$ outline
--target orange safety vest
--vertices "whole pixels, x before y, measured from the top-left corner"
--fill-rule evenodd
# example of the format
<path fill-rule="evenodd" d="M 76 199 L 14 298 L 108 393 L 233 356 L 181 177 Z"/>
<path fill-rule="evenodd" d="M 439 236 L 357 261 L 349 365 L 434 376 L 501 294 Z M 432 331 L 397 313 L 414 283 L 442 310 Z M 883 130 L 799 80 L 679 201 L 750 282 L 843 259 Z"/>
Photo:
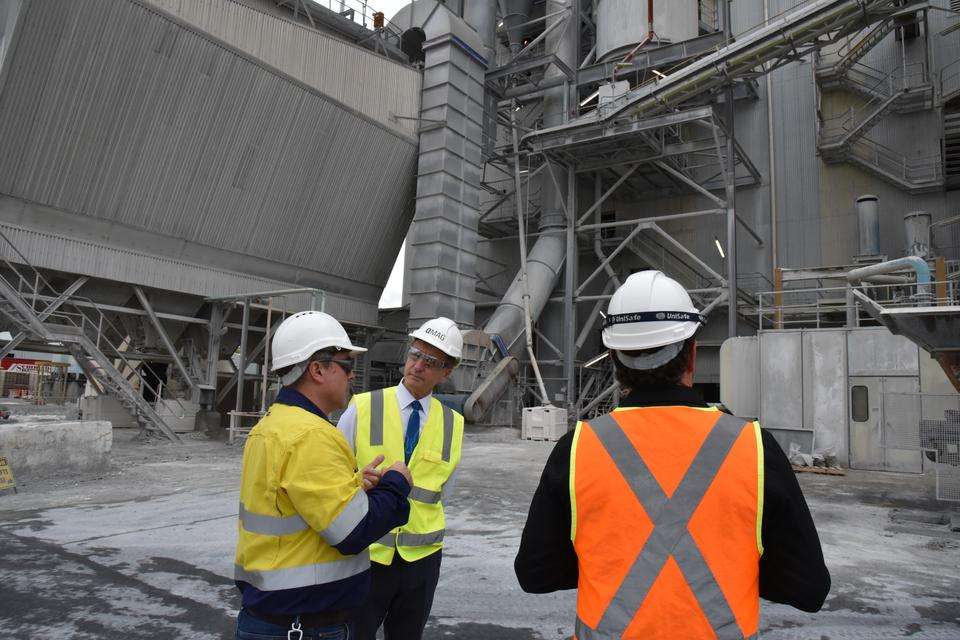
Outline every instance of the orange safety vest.
<path fill-rule="evenodd" d="M 639 639 L 748 639 L 756 636 L 759 623 L 759 560 L 763 551 L 760 536 L 763 493 L 763 451 L 759 425 L 710 409 L 674 406 L 621 409 L 577 425 L 571 452 L 570 488 L 572 521 L 571 536 L 579 563 L 576 640 Z"/>

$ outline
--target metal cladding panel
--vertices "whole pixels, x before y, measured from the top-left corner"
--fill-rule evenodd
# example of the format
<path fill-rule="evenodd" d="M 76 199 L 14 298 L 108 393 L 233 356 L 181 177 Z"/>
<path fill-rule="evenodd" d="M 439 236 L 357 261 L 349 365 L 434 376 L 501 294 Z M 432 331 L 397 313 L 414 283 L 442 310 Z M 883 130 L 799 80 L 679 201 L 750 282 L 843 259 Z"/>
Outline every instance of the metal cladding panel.
<path fill-rule="evenodd" d="M 416 122 L 412 120 L 391 120 L 390 113 L 414 117 L 419 103 L 420 73 L 413 68 L 402 65 L 362 48 L 304 26 L 243 5 L 231 0 L 143 0 L 143 2 L 161 9 L 298 80 L 322 92 L 326 95 L 400 133 L 410 136 L 416 136 Z"/>
<path fill-rule="evenodd" d="M 915 377 L 919 375 L 919 354 L 917 345 L 904 337 L 891 334 L 886 328 L 865 328 L 848 331 L 848 368 L 850 376 L 911 376 Z"/>
<path fill-rule="evenodd" d="M 315 91 L 287 78 L 135 2 L 75 2 L 36 2 L 29 5 L 0 100 L 0 192 L 63 210 L 288 265 L 292 283 L 299 266 L 357 283 L 366 298 L 386 281 L 412 213 L 416 144 Z"/>
<path fill-rule="evenodd" d="M 813 430 L 813 452 L 835 455 L 841 461 L 848 458 L 847 437 L 846 330 L 803 331 L 803 400 L 804 426 Z"/>
<path fill-rule="evenodd" d="M 725 340 L 720 347 L 719 358 L 720 398 L 722 403 L 735 415 L 746 418 L 759 416 L 759 389 L 760 385 L 758 361 L 759 355 L 759 344 L 757 336 L 732 338 Z"/>
<path fill-rule="evenodd" d="M 769 428 L 798 429 L 803 428 L 803 394 L 799 392 L 802 388 L 803 374 L 802 332 L 762 332 L 760 336 L 759 378 L 761 387 L 760 410 L 760 420 L 762 425 Z"/>
<path fill-rule="evenodd" d="M 249 292 L 291 288 L 291 283 L 266 279 L 179 260 L 174 260 L 106 244 L 96 243 L 1 223 L 0 229 L 33 266 L 64 272 L 80 274 L 168 291 L 208 297 L 214 297 Z M 375 325 L 379 319 L 376 301 L 368 301 L 328 292 L 326 299 L 326 309 L 343 322 Z M 309 309 L 310 299 L 305 295 L 284 298 L 286 311 Z M 0 256 L 15 263 L 21 263 L 22 259 L 11 251 L 9 245 L 3 241 L 0 245 Z"/>

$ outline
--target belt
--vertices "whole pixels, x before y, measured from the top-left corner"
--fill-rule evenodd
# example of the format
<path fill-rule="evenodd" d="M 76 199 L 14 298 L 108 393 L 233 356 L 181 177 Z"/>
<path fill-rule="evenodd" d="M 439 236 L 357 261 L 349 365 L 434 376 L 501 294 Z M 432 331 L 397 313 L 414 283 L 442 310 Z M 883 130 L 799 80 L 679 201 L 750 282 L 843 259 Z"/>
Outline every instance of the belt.
<path fill-rule="evenodd" d="M 256 618 L 271 624 L 287 627 L 299 621 L 304 629 L 310 629 L 331 626 L 348 622 L 355 617 L 356 611 L 341 611 L 316 613 L 288 614 L 267 613 L 248 608 L 247 611 Z"/>

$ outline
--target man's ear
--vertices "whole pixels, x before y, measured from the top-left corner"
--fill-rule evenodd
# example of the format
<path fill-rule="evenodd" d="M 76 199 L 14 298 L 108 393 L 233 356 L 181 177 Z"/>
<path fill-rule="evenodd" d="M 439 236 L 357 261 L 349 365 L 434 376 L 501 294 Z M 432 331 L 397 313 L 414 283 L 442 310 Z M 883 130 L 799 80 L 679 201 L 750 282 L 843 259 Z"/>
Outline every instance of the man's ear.
<path fill-rule="evenodd" d="M 695 366 L 697 353 L 697 345 L 696 340 L 693 340 L 691 347 L 690 357 L 687 363 L 686 372 L 693 374 L 695 370 Z"/>

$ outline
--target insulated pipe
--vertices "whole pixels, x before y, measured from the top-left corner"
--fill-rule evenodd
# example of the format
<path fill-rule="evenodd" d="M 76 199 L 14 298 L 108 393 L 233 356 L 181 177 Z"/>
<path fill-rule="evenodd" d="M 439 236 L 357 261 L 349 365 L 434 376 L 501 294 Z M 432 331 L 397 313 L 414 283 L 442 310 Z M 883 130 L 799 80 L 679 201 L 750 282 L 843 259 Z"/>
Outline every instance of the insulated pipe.
<path fill-rule="evenodd" d="M 851 270 L 846 276 L 848 281 L 847 292 L 847 327 L 854 327 L 858 325 L 858 315 L 856 311 L 856 300 L 853 294 L 854 288 L 864 280 L 877 276 L 909 268 L 913 269 L 916 273 L 916 281 L 918 286 L 917 295 L 922 298 L 929 297 L 930 293 L 931 275 L 930 268 L 924 259 L 914 256 L 910 256 Z"/>
<path fill-rule="evenodd" d="M 512 353 L 516 353 L 525 329 L 525 287 L 529 294 L 526 303 L 532 320 L 540 316 L 558 279 L 565 255 L 565 239 L 561 229 L 554 234 L 542 235 L 533 247 L 526 261 L 526 284 L 523 278 L 523 272 L 518 273 L 501 302 L 483 329 L 490 337 L 498 336 Z M 481 421 L 505 389 L 511 374 L 511 369 L 497 367 L 491 374 L 466 401 L 464 408 L 465 419 L 472 424 Z"/>

